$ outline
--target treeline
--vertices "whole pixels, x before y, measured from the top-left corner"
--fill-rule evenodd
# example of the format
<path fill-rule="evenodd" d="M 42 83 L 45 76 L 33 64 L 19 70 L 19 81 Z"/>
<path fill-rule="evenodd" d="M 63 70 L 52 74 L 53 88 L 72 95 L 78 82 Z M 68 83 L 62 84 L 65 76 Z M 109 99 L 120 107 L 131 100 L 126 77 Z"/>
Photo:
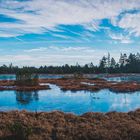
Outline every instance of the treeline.
<path fill-rule="evenodd" d="M 103 56 L 103 57 L 100 61 L 100 62 L 98 66 L 94 65 L 94 62 L 88 63 L 90 64 L 86 64 L 83 66 L 78 65 L 80 64 L 73 65 L 69 65 L 67 64 L 63 66 L 40 66 L 39 68 L 33 67 L 24 67 L 20 68 L 17 66 L 13 66 L 11 63 L 9 66 L 3 65 L 4 66 L 0 66 L 0 73 L 3 74 L 13 74 L 17 73 L 21 69 L 26 71 L 27 70 L 33 72 L 31 73 L 49 74 L 64 74 L 81 73 L 85 73 L 89 74 L 96 73 L 140 73 L 140 53 L 134 54 L 131 53 L 128 57 L 126 54 L 121 54 L 120 57 L 119 61 L 117 63 L 116 61 L 112 56 L 111 58 L 109 53 L 108 56 Z"/>

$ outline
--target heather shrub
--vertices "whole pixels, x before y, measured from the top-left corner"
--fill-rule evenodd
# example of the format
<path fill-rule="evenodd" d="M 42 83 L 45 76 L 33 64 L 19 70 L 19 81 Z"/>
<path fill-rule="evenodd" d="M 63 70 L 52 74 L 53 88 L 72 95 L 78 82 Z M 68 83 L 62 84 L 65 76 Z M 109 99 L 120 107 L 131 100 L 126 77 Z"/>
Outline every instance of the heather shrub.
<path fill-rule="evenodd" d="M 23 124 L 21 121 L 15 121 L 9 126 L 9 130 L 10 130 L 12 134 L 15 139 L 16 140 L 28 140 L 28 139 L 32 132 L 32 128 Z"/>

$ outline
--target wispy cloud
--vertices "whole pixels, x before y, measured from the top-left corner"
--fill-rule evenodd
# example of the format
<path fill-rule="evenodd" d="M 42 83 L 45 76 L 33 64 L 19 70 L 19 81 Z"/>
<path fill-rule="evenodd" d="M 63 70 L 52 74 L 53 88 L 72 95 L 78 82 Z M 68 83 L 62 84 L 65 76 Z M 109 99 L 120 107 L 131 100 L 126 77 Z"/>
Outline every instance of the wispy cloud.
<path fill-rule="evenodd" d="M 135 13 L 137 14 L 127 14 L 118 22 L 118 26 L 122 28 L 126 29 L 132 34 L 136 36 L 140 36 L 140 23 L 139 25 L 140 19 L 140 13 Z"/>
<path fill-rule="evenodd" d="M 100 20 L 105 19 L 111 19 L 118 16 L 124 11 L 130 10 L 133 9 L 139 9 L 140 7 L 140 0 L 124 0 L 126 1 L 118 0 L 117 1 L 111 0 L 97 0 L 99 1 L 91 0 L 92 1 L 86 0 L 87 1 L 79 0 L 74 1 L 60 0 L 30 0 L 26 1 L 8 0 L 1 0 L 0 3 L 0 13 L 6 16 L 16 19 L 22 22 L 12 23 L 0 23 L 0 26 L 4 29 L 8 29 L 9 31 L 14 30 L 20 30 L 21 34 L 14 34 L 16 35 L 20 35 L 30 33 L 36 33 L 38 34 L 46 32 L 46 29 L 50 29 L 57 28 L 58 25 L 81 25 L 88 30 L 90 30 L 94 31 L 98 30 L 100 24 Z M 136 20 L 138 17 L 138 15 L 130 15 L 130 20 L 134 19 L 135 20 L 133 21 L 129 21 L 128 24 L 123 24 L 127 19 L 128 21 L 128 17 L 124 17 L 124 20 L 122 17 L 122 21 L 119 24 L 120 27 L 127 28 L 135 28 L 136 32 L 140 29 L 136 27 L 138 26 L 138 24 Z"/>
<path fill-rule="evenodd" d="M 30 49 L 18 50 L 17 52 L 15 51 L 14 53 L 9 51 L 5 54 L 1 54 L 0 57 L 0 64 L 10 64 L 11 62 L 15 65 L 22 66 L 33 66 L 48 65 L 46 66 L 53 65 L 63 65 L 67 63 L 67 64 L 74 65 L 78 62 L 81 66 L 82 65 L 92 62 L 95 64 L 93 65 L 98 65 L 100 60 L 104 55 L 107 56 L 108 52 L 108 50 L 97 49 L 97 47 L 87 47 L 89 46 L 78 47 L 68 46 L 70 47 L 60 46 L 50 46 L 46 47 L 38 47 Z M 118 60 L 120 56 L 120 51 L 124 53 L 129 53 L 133 51 L 128 49 L 124 50 L 122 47 L 122 50 L 114 50 L 110 51 L 112 56 L 118 61 Z"/>
<path fill-rule="evenodd" d="M 20 34 L 8 31 L 4 30 L 0 30 L 0 37 L 6 37 L 6 38 L 19 36 Z"/>
<path fill-rule="evenodd" d="M 109 33 L 110 38 L 114 41 L 120 43 L 124 44 L 128 44 L 132 43 L 132 41 L 129 35 L 124 35 L 121 33 Z"/>
<path fill-rule="evenodd" d="M 84 64 L 92 61 L 96 64 L 98 64 L 100 58 L 110 50 L 113 57 L 118 58 L 120 51 L 126 50 L 130 52 L 130 46 L 132 50 L 132 44 L 135 43 L 134 45 L 137 46 L 135 49 L 139 50 L 139 45 L 136 41 L 140 36 L 140 0 L 0 0 L 0 39 L 1 43 L 0 46 L 6 50 L 5 53 L 1 52 L 0 59 L 0 64 L 13 62 L 14 64 L 21 65 L 37 65 L 35 66 L 44 65 L 62 65 L 66 63 L 70 64 L 74 64 L 77 62 Z M 11 46 L 13 52 L 8 51 Z"/>
<path fill-rule="evenodd" d="M 89 53 L 93 53 L 95 50 L 91 47 L 62 47 L 54 46 L 51 46 L 47 47 L 43 47 L 32 49 L 24 50 L 24 52 L 29 52 L 27 53 L 31 52 L 42 53 L 46 52 L 44 53 L 50 52 L 63 54 L 64 53 L 80 53 L 78 52 L 82 53 L 86 53 L 84 54 L 91 52 Z"/>
<path fill-rule="evenodd" d="M 32 49 L 28 49 L 23 51 L 21 51 L 17 54 L 13 54 L 5 55 L 0 56 L 0 64 L 8 64 L 12 62 L 15 65 L 21 65 L 19 66 L 27 65 L 31 66 L 50 65 L 63 65 L 67 63 L 70 64 L 75 65 L 77 62 L 82 65 L 87 63 L 94 62 L 94 64 L 97 64 L 99 61 L 101 57 L 104 53 L 102 50 L 94 50 L 94 48 L 90 47 L 62 47 L 54 46 L 51 46 L 47 47 L 41 47 Z M 106 53 L 107 55 L 107 52 Z"/>
<path fill-rule="evenodd" d="M 23 51 L 28 53 L 29 52 L 34 52 L 45 51 L 47 49 L 43 47 L 41 47 L 39 48 L 33 49 L 25 50 Z"/>

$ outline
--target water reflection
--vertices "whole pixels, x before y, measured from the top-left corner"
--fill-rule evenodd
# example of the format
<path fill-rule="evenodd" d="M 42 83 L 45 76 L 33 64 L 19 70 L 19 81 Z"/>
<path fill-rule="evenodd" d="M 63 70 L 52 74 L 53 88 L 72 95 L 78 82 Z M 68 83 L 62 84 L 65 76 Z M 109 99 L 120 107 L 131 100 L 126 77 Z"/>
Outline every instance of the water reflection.
<path fill-rule="evenodd" d="M 115 77 L 105 78 L 109 81 L 113 81 L 120 82 L 140 82 L 140 75 L 132 75 L 128 76 Z"/>
<path fill-rule="evenodd" d="M 18 103 L 26 105 L 33 101 L 38 101 L 39 100 L 39 96 L 37 91 L 32 92 L 28 91 L 17 91 L 15 92 L 16 96 L 16 100 Z"/>
<path fill-rule="evenodd" d="M 0 80 L 15 80 L 15 75 L 11 74 L 0 74 Z"/>
<path fill-rule="evenodd" d="M 51 111 L 58 110 L 66 112 L 71 112 L 79 115 L 89 111 L 98 112 L 103 112 L 114 111 L 125 112 L 129 111 L 134 110 L 140 107 L 140 92 L 126 93 L 115 93 L 107 89 L 98 91 L 99 92 L 81 91 L 74 91 L 76 92 L 68 91 L 62 91 L 58 86 L 54 85 L 50 85 L 51 89 L 52 90 L 43 90 L 36 92 L 24 92 L 6 91 L 0 92 L 0 110 L 7 110 L 5 111 L 12 110 L 19 110 L 38 111 Z"/>
<path fill-rule="evenodd" d="M 62 78 L 65 76 L 61 75 L 52 75 L 44 74 L 40 74 L 39 77 L 41 79 L 53 79 Z M 16 78 L 17 77 L 13 74 L 0 74 L 0 80 L 15 80 Z"/>

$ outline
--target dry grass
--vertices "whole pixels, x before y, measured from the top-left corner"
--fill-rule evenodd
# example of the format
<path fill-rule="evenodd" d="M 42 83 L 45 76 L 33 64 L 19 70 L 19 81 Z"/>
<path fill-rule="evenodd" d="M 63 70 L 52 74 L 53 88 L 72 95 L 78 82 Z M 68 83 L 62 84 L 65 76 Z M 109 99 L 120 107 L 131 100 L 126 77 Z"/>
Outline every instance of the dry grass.
<path fill-rule="evenodd" d="M 39 81 L 42 83 L 49 83 L 58 85 L 62 90 L 71 90 L 76 91 L 81 90 L 98 91 L 102 89 L 106 89 L 105 88 L 112 90 L 110 91 L 119 92 L 129 92 L 140 91 L 140 83 L 132 82 L 115 82 L 107 81 L 103 79 L 44 79 Z M 82 84 L 82 82 L 86 82 L 92 84 L 96 84 L 94 85 L 88 85 Z"/>
<path fill-rule="evenodd" d="M 33 113 L 24 111 L 20 112 L 16 111 L 3 113 L 1 111 L 0 116 L 0 139 L 3 140 L 58 140 L 140 140 L 140 109 L 138 110 L 133 112 L 125 113 L 120 113 L 112 112 L 104 114 L 100 113 L 88 113 L 81 115 L 83 116 L 78 116 L 71 114 L 64 114 L 66 113 L 55 111 L 57 112 L 43 113 L 45 112 L 37 113 Z"/>

